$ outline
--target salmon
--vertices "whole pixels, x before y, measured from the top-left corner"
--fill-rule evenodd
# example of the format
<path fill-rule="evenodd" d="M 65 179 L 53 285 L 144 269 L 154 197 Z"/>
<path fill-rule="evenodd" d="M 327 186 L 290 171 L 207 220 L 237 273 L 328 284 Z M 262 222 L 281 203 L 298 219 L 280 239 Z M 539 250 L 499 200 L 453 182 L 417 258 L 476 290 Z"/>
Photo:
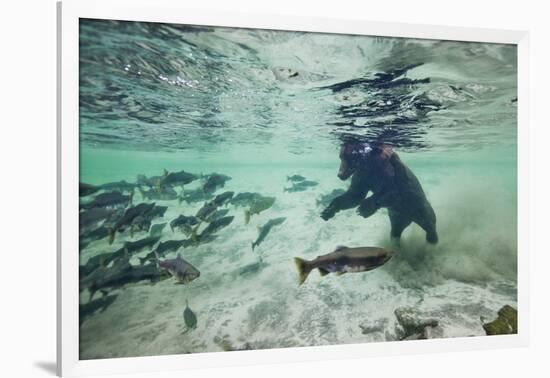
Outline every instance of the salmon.
<path fill-rule="evenodd" d="M 351 248 L 344 246 L 338 246 L 334 251 L 328 254 L 320 256 L 310 261 L 296 257 L 295 262 L 299 275 L 299 285 L 303 284 L 311 271 L 317 268 L 322 277 L 330 273 L 335 273 L 339 275 L 346 273 L 364 272 L 374 269 L 383 265 L 395 254 L 395 252 L 376 247 L 361 247 Z"/>

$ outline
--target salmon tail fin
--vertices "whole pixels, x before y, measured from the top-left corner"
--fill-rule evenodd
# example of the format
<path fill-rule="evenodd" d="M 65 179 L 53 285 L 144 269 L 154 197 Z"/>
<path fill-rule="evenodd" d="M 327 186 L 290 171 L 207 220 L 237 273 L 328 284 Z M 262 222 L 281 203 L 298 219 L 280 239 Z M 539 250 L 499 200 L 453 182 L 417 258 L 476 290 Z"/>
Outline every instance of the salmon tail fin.
<path fill-rule="evenodd" d="M 245 210 L 245 224 L 249 224 L 250 219 L 251 215 L 250 210 Z"/>
<path fill-rule="evenodd" d="M 251 243 L 252 251 L 254 251 L 255 245 L 255 243 L 253 242 Z"/>
<path fill-rule="evenodd" d="M 115 230 L 113 228 L 109 228 L 108 231 L 108 244 L 111 245 L 113 244 L 115 237 Z"/>
<path fill-rule="evenodd" d="M 294 259 L 299 276 L 299 284 L 302 285 L 305 281 L 311 271 L 307 265 L 308 261 L 304 260 L 300 258 L 296 257 Z"/>
<path fill-rule="evenodd" d="M 325 269 L 321 268 L 318 268 L 319 272 L 321 276 L 325 276 L 325 275 L 329 274 L 329 271 Z"/>

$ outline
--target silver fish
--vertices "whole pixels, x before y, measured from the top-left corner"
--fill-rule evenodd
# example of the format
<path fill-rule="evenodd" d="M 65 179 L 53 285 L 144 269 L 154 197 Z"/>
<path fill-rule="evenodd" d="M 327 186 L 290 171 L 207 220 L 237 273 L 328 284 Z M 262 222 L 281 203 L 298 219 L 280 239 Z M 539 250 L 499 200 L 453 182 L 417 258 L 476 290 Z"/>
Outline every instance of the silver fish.
<path fill-rule="evenodd" d="M 178 254 L 176 259 L 169 259 L 158 262 L 160 267 L 168 271 L 179 283 L 186 284 L 191 282 L 200 276 L 200 272 L 192 265 L 181 257 L 181 254 Z"/>

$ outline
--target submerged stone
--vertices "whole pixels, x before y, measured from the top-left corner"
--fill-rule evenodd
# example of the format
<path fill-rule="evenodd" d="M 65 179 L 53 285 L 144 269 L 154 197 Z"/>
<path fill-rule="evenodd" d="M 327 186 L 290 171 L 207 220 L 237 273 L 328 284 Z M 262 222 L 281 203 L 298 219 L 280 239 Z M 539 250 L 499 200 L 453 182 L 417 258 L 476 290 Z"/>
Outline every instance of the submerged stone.
<path fill-rule="evenodd" d="M 394 312 L 399 326 L 397 330 L 396 330 L 400 340 L 404 340 L 427 339 L 431 329 L 439 326 L 439 321 L 436 319 L 423 316 L 409 307 L 403 307 L 395 310 Z"/>
<path fill-rule="evenodd" d="M 498 317 L 493 321 L 489 323 L 484 323 L 483 327 L 487 335 L 496 335 L 513 334 L 517 334 L 517 310 L 509 305 L 504 305 L 498 312 Z"/>

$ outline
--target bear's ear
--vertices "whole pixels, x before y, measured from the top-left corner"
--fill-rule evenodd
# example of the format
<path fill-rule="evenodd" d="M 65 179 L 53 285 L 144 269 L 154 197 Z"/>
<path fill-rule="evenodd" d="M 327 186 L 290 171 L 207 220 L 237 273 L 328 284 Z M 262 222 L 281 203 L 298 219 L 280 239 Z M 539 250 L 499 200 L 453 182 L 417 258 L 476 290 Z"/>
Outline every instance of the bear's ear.
<path fill-rule="evenodd" d="M 393 177 L 395 174 L 395 170 L 390 161 L 393 154 L 393 150 L 390 146 L 386 145 L 382 145 L 374 148 L 372 152 L 372 160 L 376 167 L 386 176 Z"/>

